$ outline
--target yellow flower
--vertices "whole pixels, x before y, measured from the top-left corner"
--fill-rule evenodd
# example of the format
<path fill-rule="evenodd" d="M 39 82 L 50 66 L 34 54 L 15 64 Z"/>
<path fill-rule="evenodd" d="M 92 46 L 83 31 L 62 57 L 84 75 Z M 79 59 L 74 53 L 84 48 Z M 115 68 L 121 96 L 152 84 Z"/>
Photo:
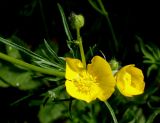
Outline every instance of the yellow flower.
<path fill-rule="evenodd" d="M 106 60 L 99 56 L 94 56 L 91 62 L 92 63 L 87 65 L 87 68 L 85 68 L 80 60 L 71 58 L 66 58 L 66 75 L 65 73 L 66 81 L 65 83 L 66 89 L 69 95 L 77 99 L 83 100 L 89 103 L 97 98 L 102 101 L 104 101 L 108 99 L 112 94 L 114 91 L 116 81 L 112 74 L 112 72 L 110 66 Z"/>
<path fill-rule="evenodd" d="M 125 96 L 132 97 L 134 95 L 138 95 L 143 93 L 144 91 L 145 84 L 144 79 L 143 73 L 142 72 L 139 68 L 135 67 L 133 66 L 135 65 L 127 65 L 125 66 L 118 71 L 115 76 L 117 82 L 116 86 L 117 84 L 117 87 L 121 93 Z"/>

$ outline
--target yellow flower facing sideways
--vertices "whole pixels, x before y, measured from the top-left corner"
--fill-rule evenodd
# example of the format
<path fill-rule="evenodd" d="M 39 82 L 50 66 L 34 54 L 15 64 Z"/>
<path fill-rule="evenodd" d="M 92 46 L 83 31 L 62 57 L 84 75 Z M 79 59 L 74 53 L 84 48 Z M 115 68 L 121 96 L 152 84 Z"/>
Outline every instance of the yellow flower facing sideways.
<path fill-rule="evenodd" d="M 144 90 L 145 85 L 144 78 L 142 71 L 138 68 L 133 65 L 127 65 L 123 67 L 116 73 L 116 75 L 115 76 L 117 84 L 116 83 L 117 87 L 121 93 L 125 96 L 132 97 L 132 96 L 141 94 L 145 91 Z"/>
<path fill-rule="evenodd" d="M 65 84 L 66 88 L 66 90 L 70 96 L 71 96 L 77 99 L 83 100 L 89 103 L 97 98 L 102 101 L 104 101 L 108 99 L 111 96 L 115 89 L 114 90 L 116 82 L 114 76 L 112 75 L 112 71 L 109 64 L 106 60 L 99 56 L 94 56 L 92 60 L 90 65 L 89 63 L 85 69 L 82 63 L 79 59 L 70 58 L 66 58 L 66 75 L 65 73 L 66 80 Z"/>

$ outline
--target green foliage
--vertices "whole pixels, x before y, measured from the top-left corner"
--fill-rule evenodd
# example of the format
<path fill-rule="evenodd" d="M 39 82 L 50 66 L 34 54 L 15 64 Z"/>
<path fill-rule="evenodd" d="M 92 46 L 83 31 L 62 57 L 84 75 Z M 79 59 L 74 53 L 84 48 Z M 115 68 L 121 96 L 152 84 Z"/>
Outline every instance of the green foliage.
<path fill-rule="evenodd" d="M 121 95 L 117 89 L 112 97 L 108 101 L 111 106 L 109 110 L 105 107 L 105 104 L 100 102 L 97 100 L 90 103 L 89 104 L 82 101 L 71 98 L 67 93 L 65 89 L 65 77 L 62 73 L 61 76 L 56 76 L 54 73 L 58 72 L 65 73 L 65 56 L 69 57 L 80 58 L 80 54 L 78 45 L 77 40 L 73 39 L 64 10 L 60 4 L 57 4 L 61 16 L 64 29 L 67 37 L 66 44 L 68 47 L 68 52 L 63 53 L 63 55 L 59 57 L 59 52 L 60 46 L 54 42 L 48 40 L 44 40 L 44 42 L 38 45 L 34 52 L 24 42 L 14 35 L 10 38 L 6 39 L 0 37 L 0 52 L 7 54 L 10 58 L 14 58 L 20 60 L 33 66 L 29 68 L 16 64 L 11 61 L 7 62 L 2 58 L 3 60 L 0 59 L 0 89 L 8 89 L 11 87 L 26 93 L 22 97 L 20 96 L 13 101 L 9 102 L 9 108 L 14 108 L 19 105 L 26 102 L 28 107 L 38 107 L 36 116 L 39 120 L 36 122 L 45 123 L 105 123 L 107 122 L 112 123 L 114 118 L 112 118 L 112 112 L 116 117 L 119 123 L 152 123 L 156 121 L 156 118 L 159 118 L 160 114 L 160 108 L 159 104 L 160 100 L 159 94 L 160 74 L 160 50 L 157 46 L 153 45 L 145 44 L 141 38 L 137 36 L 140 46 L 140 50 L 138 55 L 143 54 L 143 60 L 140 64 L 144 65 L 144 64 L 148 65 L 147 71 L 146 88 L 144 94 L 139 96 L 131 97 L 125 97 Z M 103 4 L 101 0 L 93 1 L 95 0 L 87 0 L 93 8 L 101 14 L 106 17 L 113 39 L 113 43 L 115 46 L 115 50 L 117 53 L 119 46 L 116 38 L 108 15 L 109 13 L 105 9 Z M 87 63 L 94 55 L 100 52 L 105 58 L 105 54 L 100 50 L 96 43 L 92 46 L 88 46 L 87 45 L 88 49 L 85 55 Z M 35 2 L 31 3 L 32 9 L 29 11 L 24 11 L 24 14 L 27 16 L 31 15 L 38 1 L 33 1 Z M 113 61 L 113 67 L 118 69 L 119 65 L 118 62 Z M 154 78 L 151 78 L 151 73 L 154 69 L 157 73 Z M 34 66 L 40 68 L 41 68 L 42 72 L 31 69 Z M 49 74 L 45 71 L 51 70 L 53 74 Z M 18 123 L 18 120 L 13 122 Z M 147 86 L 149 82 L 151 85 Z M 33 112 L 30 109 L 29 112 Z M 6 94 L 1 94 L 4 96 Z M 116 123 L 116 120 L 113 121 Z"/>
<path fill-rule="evenodd" d="M 73 100 L 71 110 L 71 112 L 70 113 L 68 108 L 69 102 L 54 103 L 54 101 L 49 103 L 49 101 L 46 105 L 42 106 L 41 105 L 40 111 L 38 116 L 39 116 L 41 122 L 44 123 L 50 123 L 54 122 L 57 123 L 59 122 L 74 123 L 72 122 L 77 123 L 81 122 L 88 123 L 98 123 L 100 121 L 105 121 L 105 119 L 98 119 L 98 114 L 102 109 L 100 108 L 102 108 L 98 103 L 94 102 L 91 104 L 86 104 L 86 103 L 81 101 Z"/>
<path fill-rule="evenodd" d="M 0 67 L 0 87 L 7 87 L 12 86 L 10 87 L 15 87 L 21 90 L 29 90 L 38 88 L 41 85 L 38 79 L 36 80 L 34 76 L 33 72 L 29 71 L 25 68 L 18 65 L 14 64 L 13 65 L 8 63 L 6 64 L 5 62 L 1 62 Z M 22 59 L 22 57 L 17 47 L 15 48 L 10 45 L 5 45 L 5 48 L 8 55 L 15 58 L 23 60 Z M 16 42 L 23 44 L 23 42 L 19 40 L 15 37 L 10 38 L 13 40 L 17 39 Z M 6 40 L 1 38 L 2 41 L 7 41 L 5 42 L 9 43 L 9 40 Z M 18 44 L 17 46 L 19 46 Z"/>
<path fill-rule="evenodd" d="M 19 50 L 24 53 L 28 55 L 35 60 L 32 61 L 38 64 L 36 65 L 38 65 L 45 68 L 50 68 L 50 67 L 61 70 L 61 71 L 63 70 L 64 72 L 64 63 L 62 58 L 58 57 L 55 51 L 53 50 L 52 49 L 49 44 L 45 41 L 44 40 L 45 45 L 45 49 L 40 49 L 42 53 L 42 55 L 38 54 L 35 53 L 28 49 L 23 46 L 19 45 L 15 43 L 10 40 L 4 39 L 0 37 L 0 42 L 2 42 L 7 45 L 9 45 L 6 47 L 11 47 L 17 49 L 15 50 Z M 18 51 L 16 52 L 12 52 L 12 57 L 14 53 L 14 55 L 19 55 L 17 54 L 18 52 Z M 8 49 L 7 52 L 9 52 Z M 53 57 L 50 57 L 51 56 Z"/>
<path fill-rule="evenodd" d="M 151 71 L 156 70 L 160 70 L 158 69 L 160 66 L 160 49 L 156 46 L 152 44 L 151 45 L 145 44 L 144 44 L 142 39 L 141 38 L 137 36 L 138 41 L 139 39 L 140 44 L 140 48 L 144 56 L 142 57 L 144 58 L 143 63 L 148 64 L 149 66 L 147 72 L 147 76 L 149 76 L 151 72 Z"/>
<path fill-rule="evenodd" d="M 12 86 L 18 88 L 22 90 L 28 90 L 37 88 L 40 84 L 41 83 L 37 80 L 33 78 L 33 73 L 28 71 L 28 72 L 25 71 L 20 69 L 13 66 L 14 67 L 12 67 L 4 64 L 0 66 L 0 86 L 3 87 L 7 87 Z"/>
<path fill-rule="evenodd" d="M 130 106 L 124 113 L 122 117 L 121 123 L 127 123 L 125 122 L 132 123 L 146 123 L 145 117 L 143 111 L 143 109 L 139 107 L 135 106 Z"/>

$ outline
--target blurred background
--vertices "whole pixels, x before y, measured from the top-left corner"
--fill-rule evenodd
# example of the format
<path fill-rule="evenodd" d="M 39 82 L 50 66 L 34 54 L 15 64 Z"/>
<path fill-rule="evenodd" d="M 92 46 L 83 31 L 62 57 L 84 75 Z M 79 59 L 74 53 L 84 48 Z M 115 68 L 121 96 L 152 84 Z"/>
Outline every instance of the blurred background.
<path fill-rule="evenodd" d="M 83 37 L 85 52 L 89 46 L 93 46 L 96 44 L 97 48 L 105 54 L 107 59 L 115 58 L 120 62 L 122 66 L 128 64 L 135 64 L 140 67 L 144 72 L 146 78 L 147 70 L 149 66 L 143 63 L 143 54 L 140 50 L 139 45 L 139 41 L 136 37 L 140 37 L 143 41 L 144 44 L 151 44 L 156 46 L 160 49 L 160 30 L 159 32 L 160 24 L 160 13 L 159 15 L 160 8 L 158 2 L 154 1 L 148 1 L 142 2 L 138 1 L 134 1 L 102 0 L 105 7 L 109 14 L 110 19 L 118 42 L 118 48 L 119 50 L 115 52 L 112 36 L 110 32 L 106 18 L 95 10 L 89 3 L 87 0 L 20 0 L 0 0 L 0 36 L 4 38 L 9 38 L 15 36 L 24 41 L 30 48 L 33 51 L 38 48 L 39 44 L 41 44 L 45 39 L 55 43 L 59 46 L 59 50 L 58 55 L 63 56 L 68 49 L 66 42 L 67 37 L 66 36 L 63 25 L 59 9 L 58 10 L 57 3 L 58 3 L 63 7 L 67 20 L 72 12 L 83 15 L 85 19 L 85 24 L 81 31 L 82 39 Z M 13 87 L 9 87 L 7 88 L 0 88 L 0 120 L 5 121 L 2 123 L 38 123 L 39 121 L 37 115 L 39 111 L 39 105 L 32 106 L 28 105 L 29 100 L 35 99 L 35 97 L 38 92 L 30 98 L 23 101 L 17 105 L 11 106 L 10 104 L 29 93 Z M 159 75 L 157 71 L 159 71 L 159 66 L 151 73 L 149 78 L 145 81 L 147 82 L 146 86 L 147 88 L 156 81 L 156 86 L 159 86 Z M 75 33 L 72 29 L 71 31 L 74 37 Z M 146 117 L 150 113 L 146 113 Z M 146 106 L 144 103 L 144 109 Z"/>
<path fill-rule="evenodd" d="M 40 0 L 26 0 L 22 1 L 18 0 L 11 1 L 11 0 L 0 1 L 0 13 L 1 17 L 0 24 L 1 29 L 0 30 L 0 34 L 4 37 L 9 37 L 14 34 L 24 40 L 29 44 L 36 48 L 37 43 L 41 41 L 45 38 L 52 40 L 56 39 L 59 43 L 63 43 L 65 39 L 64 29 L 62 23 L 59 11 L 56 3 L 60 3 L 64 9 L 66 16 L 69 17 L 71 12 L 80 13 L 84 15 L 86 21 L 83 29 L 82 30 L 82 34 L 85 40 L 85 43 L 92 44 L 99 42 L 102 48 L 107 50 L 104 46 L 102 42 L 109 41 L 111 37 L 107 25 L 105 18 L 92 8 L 87 0 L 76 1 L 68 0 L 46 0 L 48 1 Z M 133 41 L 136 34 L 143 38 L 146 42 L 148 41 L 153 42 L 159 45 L 159 30 L 158 32 L 159 26 L 159 8 L 157 2 L 146 2 L 132 1 L 128 2 L 124 1 L 109 0 L 107 1 L 103 1 L 104 5 L 109 13 L 110 19 L 111 21 L 118 39 L 125 45 L 129 46 L 128 43 Z"/>

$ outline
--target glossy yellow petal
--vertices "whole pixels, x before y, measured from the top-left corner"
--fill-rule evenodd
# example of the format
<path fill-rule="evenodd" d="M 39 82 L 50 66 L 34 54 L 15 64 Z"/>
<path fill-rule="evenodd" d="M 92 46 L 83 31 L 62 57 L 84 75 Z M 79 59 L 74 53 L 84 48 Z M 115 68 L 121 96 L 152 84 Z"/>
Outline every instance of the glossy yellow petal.
<path fill-rule="evenodd" d="M 142 93 L 143 93 L 145 85 L 144 78 L 143 74 L 141 70 L 137 68 L 132 65 L 132 66 L 127 67 L 130 69 L 127 69 L 127 72 L 131 74 L 132 78 L 131 77 L 132 83 L 131 82 L 132 86 L 133 87 L 137 89 L 137 93 L 141 94 Z M 138 81 L 138 85 L 137 83 Z M 139 93 L 138 91 L 139 89 Z"/>
<path fill-rule="evenodd" d="M 114 77 L 113 76 L 111 68 L 109 64 L 106 60 L 99 56 L 95 56 L 92 60 L 91 64 L 88 64 L 87 69 L 89 74 L 90 74 L 95 77 L 96 81 L 97 84 L 100 91 L 99 92 L 97 96 L 101 101 L 105 101 L 106 100 L 111 96 L 115 89 L 114 90 L 116 82 Z"/>
<path fill-rule="evenodd" d="M 83 64 L 82 63 L 79 59 L 68 58 L 64 59 L 66 60 L 66 69 L 65 78 L 69 80 L 72 80 L 76 78 L 80 72 L 84 70 L 83 68 Z"/>
<path fill-rule="evenodd" d="M 119 70 L 117 74 L 115 76 L 117 83 L 117 87 L 121 93 L 125 96 L 132 97 L 130 96 L 142 94 L 144 91 L 145 84 L 144 79 L 144 77 L 142 71 L 138 68 L 134 67 L 134 65 L 128 65 L 126 66 L 125 66 Z"/>

